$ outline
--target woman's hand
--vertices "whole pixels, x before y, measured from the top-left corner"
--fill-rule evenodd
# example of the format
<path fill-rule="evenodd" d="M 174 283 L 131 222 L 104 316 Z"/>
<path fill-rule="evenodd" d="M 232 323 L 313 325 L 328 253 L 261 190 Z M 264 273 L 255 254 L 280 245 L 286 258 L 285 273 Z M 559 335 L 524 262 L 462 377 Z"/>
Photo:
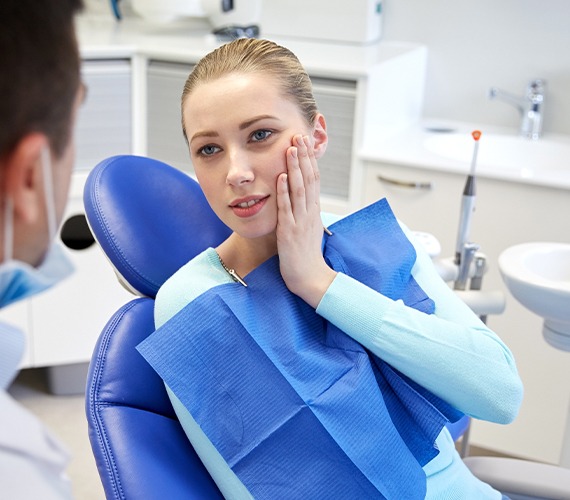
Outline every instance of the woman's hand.
<path fill-rule="evenodd" d="M 278 209 L 277 242 L 281 274 L 289 290 L 316 308 L 336 274 L 326 263 L 322 255 L 321 248 L 323 229 L 320 212 L 320 182 L 318 166 L 309 138 L 298 135 L 293 138 L 292 145 L 287 151 L 287 172 L 280 175 L 277 180 L 277 203 Z"/>

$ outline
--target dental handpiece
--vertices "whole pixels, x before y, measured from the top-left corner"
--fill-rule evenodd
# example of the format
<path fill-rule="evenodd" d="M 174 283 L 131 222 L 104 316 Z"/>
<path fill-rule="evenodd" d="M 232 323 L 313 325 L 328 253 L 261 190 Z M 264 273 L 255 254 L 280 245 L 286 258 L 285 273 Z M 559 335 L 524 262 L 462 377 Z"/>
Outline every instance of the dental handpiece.
<path fill-rule="evenodd" d="M 462 197 L 460 213 L 460 217 L 455 256 L 455 264 L 460 265 L 464 247 L 468 243 L 471 225 L 472 215 L 475 209 L 476 192 L 475 173 L 479 141 L 481 135 L 481 131 L 474 131 L 472 134 L 475 143 L 470 172 L 467 178 Z"/>

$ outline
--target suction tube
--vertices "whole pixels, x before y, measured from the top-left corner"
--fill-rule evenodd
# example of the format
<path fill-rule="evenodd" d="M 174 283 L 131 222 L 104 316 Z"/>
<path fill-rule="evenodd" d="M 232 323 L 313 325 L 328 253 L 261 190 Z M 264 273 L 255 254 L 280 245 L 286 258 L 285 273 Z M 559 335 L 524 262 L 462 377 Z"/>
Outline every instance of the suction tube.
<path fill-rule="evenodd" d="M 475 209 L 476 192 L 475 173 L 479 142 L 481 135 L 480 131 L 476 130 L 472 132 L 472 136 L 475 142 L 470 172 L 467 178 L 462 198 L 459 225 L 455 256 L 455 265 L 462 265 L 462 255 L 465 247 L 469 240 L 470 229 L 471 225 L 472 215 Z"/>

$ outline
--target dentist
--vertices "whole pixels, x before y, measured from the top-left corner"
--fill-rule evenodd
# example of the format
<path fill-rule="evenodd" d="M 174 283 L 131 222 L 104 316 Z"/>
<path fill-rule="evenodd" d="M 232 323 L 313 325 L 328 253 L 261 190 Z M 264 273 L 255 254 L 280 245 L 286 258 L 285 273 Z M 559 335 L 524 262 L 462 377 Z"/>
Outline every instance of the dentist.
<path fill-rule="evenodd" d="M 73 268 L 53 241 L 65 209 L 74 158 L 73 128 L 77 109 L 84 97 L 84 89 L 80 81 L 80 63 L 73 22 L 74 14 L 82 8 L 81 0 L 61 0 L 54 2 L 31 0 L 3 0 L 0 4 L 0 155 L 0 307 L 4 307 L 47 289 L 71 273 Z M 63 474 L 68 460 L 67 453 L 34 416 L 15 402 L 5 391 L 16 375 L 24 343 L 22 332 L 7 324 L 0 322 L 0 497 L 14 499 L 35 498 L 50 499 L 71 498 L 71 486 Z"/>

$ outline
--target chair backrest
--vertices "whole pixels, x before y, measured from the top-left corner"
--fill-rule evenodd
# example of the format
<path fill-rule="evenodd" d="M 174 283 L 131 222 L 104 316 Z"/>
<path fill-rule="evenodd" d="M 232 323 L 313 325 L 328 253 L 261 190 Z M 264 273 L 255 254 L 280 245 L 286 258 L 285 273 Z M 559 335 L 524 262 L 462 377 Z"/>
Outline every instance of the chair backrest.
<path fill-rule="evenodd" d="M 116 156 L 103 161 L 92 170 L 85 185 L 84 202 L 87 218 L 94 235 L 112 264 L 123 284 L 135 293 L 147 297 L 135 299 L 119 309 L 105 326 L 94 351 L 87 380 L 86 407 L 90 441 L 107 498 L 194 498 L 198 499 L 221 498 L 219 491 L 189 443 L 174 413 L 162 381 L 134 347 L 154 331 L 153 299 L 160 285 L 182 265 L 209 246 L 215 246 L 228 237 L 230 231 L 213 213 L 196 181 L 182 172 L 156 160 L 133 156 Z"/>
<path fill-rule="evenodd" d="M 95 238 L 109 259 L 123 283 L 135 293 L 153 298 L 160 286 L 180 267 L 207 247 L 216 246 L 229 236 L 230 231 L 211 210 L 198 183 L 184 173 L 159 161 L 143 157 L 125 155 L 112 157 L 100 163 L 90 172 L 84 189 L 84 202 L 87 219 Z"/>

